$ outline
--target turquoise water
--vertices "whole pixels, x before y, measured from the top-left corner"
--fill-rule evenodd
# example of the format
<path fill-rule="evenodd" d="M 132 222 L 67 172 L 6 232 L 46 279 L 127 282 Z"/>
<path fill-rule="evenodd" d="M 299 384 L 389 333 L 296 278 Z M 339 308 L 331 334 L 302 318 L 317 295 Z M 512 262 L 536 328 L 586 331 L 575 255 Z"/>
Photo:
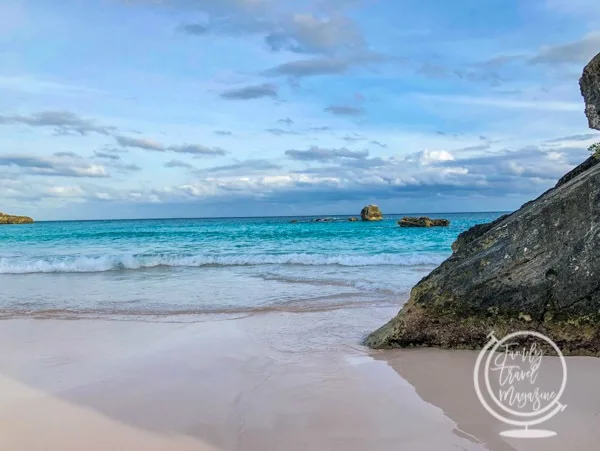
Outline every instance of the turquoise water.
<path fill-rule="evenodd" d="M 412 285 L 451 254 L 451 244 L 459 233 L 476 224 L 491 221 L 502 213 L 443 214 L 451 221 L 450 227 L 425 229 L 401 228 L 395 223 L 401 216 L 386 216 L 384 221 L 373 223 L 349 222 L 346 217 L 334 218 L 334 222 L 315 222 L 313 217 L 295 218 L 184 219 L 158 220 L 47 222 L 25 225 L 0 227 L 0 311 L 6 316 L 37 314 L 60 315 L 166 315 L 227 314 L 275 309 L 294 311 L 319 308 L 340 308 L 366 302 L 380 304 L 404 299 Z"/>

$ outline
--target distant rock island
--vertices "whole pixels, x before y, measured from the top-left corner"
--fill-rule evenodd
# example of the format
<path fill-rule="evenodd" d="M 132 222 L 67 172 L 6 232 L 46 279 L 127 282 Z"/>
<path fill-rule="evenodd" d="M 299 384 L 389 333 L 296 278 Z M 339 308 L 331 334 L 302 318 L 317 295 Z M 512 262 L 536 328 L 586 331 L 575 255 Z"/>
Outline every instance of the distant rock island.
<path fill-rule="evenodd" d="M 0 224 L 27 224 L 32 223 L 34 222 L 32 218 L 25 216 L 18 216 L 10 215 L 0 212 Z"/>
<path fill-rule="evenodd" d="M 453 254 L 412 289 L 409 299 L 397 316 L 384 326 L 367 337 L 366 344 L 375 348 L 429 346 L 448 348 L 480 348 L 487 342 L 489 333 L 493 331 L 499 337 L 518 330 L 535 330 L 550 336 L 565 354 L 591 355 L 600 356 L 600 167 L 595 155 L 560 179 L 556 186 L 511 214 L 503 216 L 491 223 L 478 225 L 461 234 L 452 246 Z M 581 91 L 586 103 L 586 113 L 591 127 L 600 129 L 600 53 L 587 66 L 580 81 Z"/>
<path fill-rule="evenodd" d="M 450 221 L 446 219 L 432 219 L 428 217 L 404 217 L 397 222 L 400 227 L 442 227 L 450 225 Z"/>
<path fill-rule="evenodd" d="M 361 212 L 361 217 L 362 221 L 380 221 L 383 219 L 383 215 L 379 207 L 375 205 L 370 204 L 370 205 L 364 207 Z"/>

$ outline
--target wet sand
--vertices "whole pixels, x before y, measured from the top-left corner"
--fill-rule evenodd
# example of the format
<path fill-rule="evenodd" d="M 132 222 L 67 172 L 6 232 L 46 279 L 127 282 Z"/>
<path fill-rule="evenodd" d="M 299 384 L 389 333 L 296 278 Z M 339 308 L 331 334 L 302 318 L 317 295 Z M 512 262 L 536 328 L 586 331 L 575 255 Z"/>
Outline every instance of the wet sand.
<path fill-rule="evenodd" d="M 5 377 L 0 377 L 0 449 L 31 451 L 45 450 L 78 451 L 87 449 L 96 450 L 127 450 L 168 451 L 210 451 L 216 448 L 189 437 L 163 435 L 137 429 L 99 414 L 92 409 L 71 404 Z"/>
<path fill-rule="evenodd" d="M 473 351 L 452 351 L 433 349 L 421 349 L 419 350 L 400 350 L 377 352 L 371 353 L 375 359 L 387 362 L 403 378 L 414 387 L 419 396 L 425 401 L 440 407 L 446 415 L 453 419 L 461 430 L 478 438 L 491 450 L 499 451 L 578 450 L 588 450 L 597 449 L 600 441 L 600 393 L 597 388 L 600 375 L 600 359 L 589 357 L 566 357 L 568 372 L 566 391 L 560 401 L 567 405 L 566 409 L 547 422 L 535 427 L 556 432 L 557 436 L 540 439 L 513 439 L 501 437 L 499 433 L 508 429 L 516 429 L 498 421 L 485 411 L 479 401 L 473 388 L 473 371 L 478 353 Z M 557 358 L 544 358 L 544 372 L 560 379 L 562 373 L 560 364 Z"/>
<path fill-rule="evenodd" d="M 594 449 L 599 438 L 597 427 L 600 396 L 593 390 L 600 366 L 596 359 L 579 359 L 569 364 L 570 380 L 565 416 L 552 425 L 559 433 L 558 437 L 523 447 L 523 442 L 514 443 L 496 436 L 502 427 L 478 405 L 470 384 L 475 354 L 429 350 L 373 352 L 348 340 L 342 329 L 366 314 L 359 311 L 289 314 L 274 313 L 220 321 L 216 319 L 195 323 L 82 320 L 0 320 L 0 451 L 141 450 L 319 450 L 510 450 L 565 449 Z"/>

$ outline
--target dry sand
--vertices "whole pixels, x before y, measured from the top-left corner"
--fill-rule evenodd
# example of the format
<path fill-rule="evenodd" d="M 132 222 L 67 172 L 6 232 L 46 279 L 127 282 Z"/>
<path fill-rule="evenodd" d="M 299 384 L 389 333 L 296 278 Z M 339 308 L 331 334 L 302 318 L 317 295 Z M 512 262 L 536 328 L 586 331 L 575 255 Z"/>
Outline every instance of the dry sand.
<path fill-rule="evenodd" d="M 496 433 L 503 428 L 476 403 L 470 382 L 474 352 L 410 351 L 372 352 L 360 346 L 334 343 L 324 346 L 301 339 L 296 333 L 323 317 L 307 315 L 273 314 L 234 320 L 184 324 L 105 321 L 11 320 L 0 321 L 0 451 L 143 450 L 246 450 L 250 451 L 339 450 L 516 450 L 561 449 L 580 450 L 597 449 L 600 397 L 595 390 L 595 380 L 600 373 L 600 361 L 593 359 L 569 359 L 570 381 L 566 412 L 552 425 L 560 434 L 555 438 L 526 443 L 502 440 Z M 281 328 L 289 332 L 289 340 L 282 340 Z"/>

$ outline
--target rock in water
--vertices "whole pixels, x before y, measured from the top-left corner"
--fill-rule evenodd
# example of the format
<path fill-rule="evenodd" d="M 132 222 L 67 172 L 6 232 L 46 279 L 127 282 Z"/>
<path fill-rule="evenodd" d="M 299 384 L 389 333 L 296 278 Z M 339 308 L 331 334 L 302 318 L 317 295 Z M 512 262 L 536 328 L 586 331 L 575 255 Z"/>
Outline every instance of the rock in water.
<path fill-rule="evenodd" d="M 600 164 L 598 159 L 592 157 L 563 177 L 556 186 L 510 215 L 503 216 L 491 223 L 476 226 L 461 234 L 453 245 L 454 254 L 413 288 L 408 301 L 395 318 L 366 338 L 366 345 L 377 348 L 425 346 L 460 348 L 481 348 L 488 340 L 488 334 L 493 330 L 497 337 L 519 330 L 536 330 L 551 337 L 565 354 L 600 355 Z M 600 58 L 596 57 L 586 68 L 581 84 L 586 103 L 586 110 L 592 126 L 598 125 L 600 90 Z"/>
<path fill-rule="evenodd" d="M 32 218 L 25 216 L 18 216 L 8 215 L 4 213 L 0 212 L 0 224 L 25 224 L 32 223 L 34 222 Z"/>
<path fill-rule="evenodd" d="M 450 221 L 446 219 L 432 219 L 428 217 L 404 217 L 397 223 L 402 227 L 430 227 L 449 226 Z"/>
<path fill-rule="evenodd" d="M 589 127 L 595 129 L 600 130 L 600 54 L 597 54 L 585 68 L 579 82 L 581 91 L 586 103 L 585 112 L 589 123 Z"/>
<path fill-rule="evenodd" d="M 359 220 L 355 217 L 350 217 L 349 216 L 348 221 L 352 222 L 356 222 Z"/>
<path fill-rule="evenodd" d="M 363 208 L 361 212 L 361 219 L 364 221 L 379 221 L 383 219 L 382 213 L 380 209 L 377 205 L 372 205 L 372 204 Z"/>

